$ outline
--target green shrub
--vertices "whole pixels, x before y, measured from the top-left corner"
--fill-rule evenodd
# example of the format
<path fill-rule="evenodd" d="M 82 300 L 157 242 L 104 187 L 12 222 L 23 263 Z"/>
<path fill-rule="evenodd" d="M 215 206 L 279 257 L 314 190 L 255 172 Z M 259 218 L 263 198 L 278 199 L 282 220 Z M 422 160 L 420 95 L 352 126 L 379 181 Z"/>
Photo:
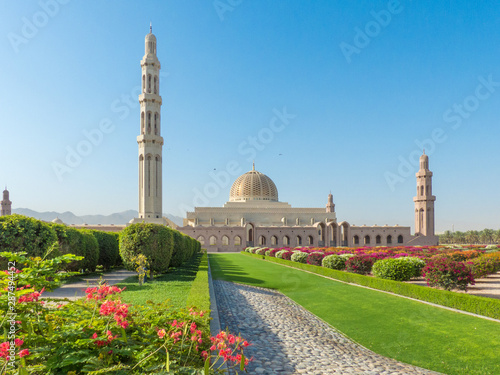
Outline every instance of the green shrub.
<path fill-rule="evenodd" d="M 39 257 L 43 258 L 57 241 L 57 236 L 55 230 L 48 224 L 36 219 L 20 215 L 14 214 L 0 217 L 0 250 L 12 252 L 26 252 L 31 257 Z M 58 255 L 56 252 L 48 256 L 53 257 Z"/>
<path fill-rule="evenodd" d="M 411 279 L 415 272 L 413 267 L 411 263 L 403 258 L 385 258 L 387 259 L 382 259 L 375 262 L 372 269 L 372 272 L 374 276 L 379 278 L 400 281 L 407 281 Z"/>
<path fill-rule="evenodd" d="M 99 258 L 99 245 L 97 240 L 94 236 L 91 230 L 83 229 L 79 230 L 82 234 L 83 252 L 84 259 L 82 261 L 81 268 L 90 272 L 94 272 L 97 266 Z"/>
<path fill-rule="evenodd" d="M 332 269 L 339 270 L 344 270 L 345 268 L 346 257 L 343 257 L 338 255 L 332 254 L 334 255 L 329 255 L 322 259 L 322 266 L 325 267 Z"/>
<path fill-rule="evenodd" d="M 256 250 L 255 254 L 261 255 L 265 255 L 265 254 L 267 250 L 267 248 L 258 248 L 260 249 Z"/>
<path fill-rule="evenodd" d="M 134 259 L 138 254 L 144 254 L 148 260 L 149 269 L 156 273 L 165 273 L 168 269 L 170 264 L 170 260 L 172 256 L 172 232 L 176 232 L 162 225 L 138 223 L 129 226 L 123 229 L 120 233 L 120 254 L 126 268 L 130 270 L 135 270 Z"/>
<path fill-rule="evenodd" d="M 266 257 L 267 256 L 272 256 L 270 255 L 271 253 L 271 249 L 267 250 L 265 252 Z"/>
<path fill-rule="evenodd" d="M 58 237 L 59 245 L 59 254 L 74 254 L 78 256 L 85 257 L 85 250 L 86 250 L 82 232 L 74 228 L 72 228 L 59 224 L 55 224 L 54 227 L 56 231 Z M 64 269 L 71 272 L 78 271 L 84 268 L 85 259 L 83 259 L 78 261 L 74 261 L 63 266 Z"/>
<path fill-rule="evenodd" d="M 167 228 L 167 229 L 172 237 L 173 241 L 172 254 L 170 262 L 170 266 L 172 267 L 176 267 L 180 266 L 183 262 L 183 252 L 182 254 L 184 242 L 183 244 L 183 238 L 182 234 L 178 231 Z"/>
<path fill-rule="evenodd" d="M 294 262 L 302 263 L 306 263 L 309 254 L 301 252 L 294 252 L 291 256 L 291 260 Z"/>
<path fill-rule="evenodd" d="M 322 264 L 322 260 L 324 259 L 325 255 L 323 252 L 313 252 L 315 253 L 310 253 L 307 258 L 306 263 L 314 265 L 321 266 Z"/>
<path fill-rule="evenodd" d="M 422 273 L 422 269 L 424 268 L 426 264 L 424 260 L 417 257 L 404 257 L 399 259 L 403 259 L 411 264 L 413 268 L 413 273 L 412 278 L 416 278 L 421 277 Z"/>
<path fill-rule="evenodd" d="M 99 249 L 99 254 L 98 265 L 103 266 L 104 270 L 108 270 L 113 267 L 116 263 L 119 256 L 119 246 L 118 237 L 112 233 L 95 230 L 91 231 L 98 243 Z"/>

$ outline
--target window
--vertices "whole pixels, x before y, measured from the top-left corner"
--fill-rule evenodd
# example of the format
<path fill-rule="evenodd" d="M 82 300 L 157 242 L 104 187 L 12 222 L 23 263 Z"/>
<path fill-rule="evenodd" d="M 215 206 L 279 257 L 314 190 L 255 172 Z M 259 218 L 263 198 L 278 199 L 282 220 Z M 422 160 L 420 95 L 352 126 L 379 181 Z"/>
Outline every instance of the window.
<path fill-rule="evenodd" d="M 404 241 L 403 237 L 404 236 L 400 235 L 398 237 L 398 244 L 402 244 Z"/>
<path fill-rule="evenodd" d="M 308 245 L 313 245 L 313 237 L 312 236 L 308 236 Z"/>
<path fill-rule="evenodd" d="M 210 245 L 212 246 L 216 245 L 217 240 L 215 236 L 211 236 L 209 240 Z"/>
<path fill-rule="evenodd" d="M 277 245 L 277 238 L 276 236 L 272 236 L 271 239 L 271 245 Z"/>
<path fill-rule="evenodd" d="M 146 78 L 144 74 L 142 77 L 142 92 L 145 93 L 146 91 Z"/>
<path fill-rule="evenodd" d="M 145 116 L 144 112 L 141 112 L 141 134 L 144 134 L 145 132 Z"/>
<path fill-rule="evenodd" d="M 355 245 L 359 245 L 359 237 L 360 236 L 356 235 L 353 237 L 353 241 Z"/>
<path fill-rule="evenodd" d="M 302 240 L 301 236 L 297 236 L 296 240 L 296 244 L 298 245 L 302 245 Z"/>
<path fill-rule="evenodd" d="M 378 235 L 376 237 L 376 244 L 381 244 L 381 237 L 382 236 Z"/>
<path fill-rule="evenodd" d="M 147 133 L 150 134 L 151 134 L 151 112 L 148 112 L 147 117 Z"/>
<path fill-rule="evenodd" d="M 228 236 L 224 235 L 222 238 L 222 245 L 224 246 L 228 246 L 229 244 L 229 240 Z"/>
<path fill-rule="evenodd" d="M 368 235 L 367 234 L 364 238 L 364 243 L 365 245 L 369 245 L 370 243 L 370 236 Z"/>
<path fill-rule="evenodd" d="M 236 246 L 240 246 L 241 244 L 241 237 L 237 236 L 234 239 L 234 245 Z"/>
<path fill-rule="evenodd" d="M 266 245 L 266 238 L 264 236 L 260 236 L 259 239 L 259 245 L 262 246 Z"/>
<path fill-rule="evenodd" d="M 288 236 L 284 236 L 283 239 L 283 245 L 285 246 L 289 246 L 290 242 L 290 241 Z"/>
<path fill-rule="evenodd" d="M 393 236 L 389 235 L 387 237 L 387 244 L 392 244 L 392 237 Z"/>
<path fill-rule="evenodd" d="M 152 84 L 151 80 L 152 78 L 150 74 L 148 76 L 148 93 L 151 93 L 152 91 L 152 86 L 151 88 Z"/>
<path fill-rule="evenodd" d="M 197 239 L 198 243 L 199 241 L 202 246 L 206 243 L 204 243 L 204 238 L 203 236 L 199 236 Z"/>
<path fill-rule="evenodd" d="M 158 94 L 157 86 L 158 80 L 156 75 L 154 78 L 154 94 Z"/>

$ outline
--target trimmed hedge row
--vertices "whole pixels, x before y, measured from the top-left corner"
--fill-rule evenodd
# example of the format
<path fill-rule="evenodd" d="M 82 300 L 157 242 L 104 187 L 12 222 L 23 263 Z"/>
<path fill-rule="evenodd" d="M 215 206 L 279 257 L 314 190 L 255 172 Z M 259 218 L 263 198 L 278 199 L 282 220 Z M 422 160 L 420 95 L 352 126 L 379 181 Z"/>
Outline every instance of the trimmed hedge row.
<path fill-rule="evenodd" d="M 123 261 L 124 266 L 128 269 L 135 270 L 135 257 L 141 254 L 145 255 L 148 260 L 148 268 L 155 273 L 166 273 L 169 267 L 177 267 L 181 265 L 201 249 L 201 244 L 192 238 L 168 227 L 162 225 L 141 223 L 136 223 L 125 228 L 120 232 L 119 239 L 119 252 Z"/>
<path fill-rule="evenodd" d="M 93 272 L 99 264 L 108 269 L 114 266 L 117 260 L 118 252 L 118 242 L 116 233 L 108 233 L 95 230 L 77 229 L 58 224 L 44 222 L 30 217 L 14 214 L 0 217 L 0 248 L 4 251 L 16 252 L 25 251 L 28 257 L 38 257 L 50 259 L 65 254 L 72 254 L 83 256 L 83 260 L 74 262 L 64 265 L 64 269 L 70 271 L 87 270 Z"/>
<path fill-rule="evenodd" d="M 496 319 L 500 319 L 500 300 L 484 297 L 480 297 L 471 295 L 436 289 L 426 287 L 412 284 L 366 276 L 312 265 L 288 261 L 282 259 L 243 252 L 242 253 L 252 257 L 264 259 L 269 261 L 299 269 L 304 270 L 341 281 L 368 287 L 428 302 Z"/>
<path fill-rule="evenodd" d="M 193 282 L 189 293 L 187 298 L 186 305 L 188 307 L 195 307 L 202 311 L 206 312 L 207 319 L 209 316 L 208 312 L 210 309 L 210 299 L 208 281 L 208 258 L 207 253 L 203 253 L 201 257 L 197 274 Z"/>

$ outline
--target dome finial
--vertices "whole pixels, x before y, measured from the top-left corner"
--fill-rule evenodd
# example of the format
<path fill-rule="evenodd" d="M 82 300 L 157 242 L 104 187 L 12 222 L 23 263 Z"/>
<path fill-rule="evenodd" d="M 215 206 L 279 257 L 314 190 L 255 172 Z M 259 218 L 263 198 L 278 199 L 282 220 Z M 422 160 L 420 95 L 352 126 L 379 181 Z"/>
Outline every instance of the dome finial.
<path fill-rule="evenodd" d="M 423 155 L 425 155 L 425 147 L 423 150 Z"/>
<path fill-rule="evenodd" d="M 252 170 L 255 171 L 255 161 L 253 161 L 253 163 Z"/>
<path fill-rule="evenodd" d="M 150 33 L 152 33 L 152 22 L 150 22 Z"/>

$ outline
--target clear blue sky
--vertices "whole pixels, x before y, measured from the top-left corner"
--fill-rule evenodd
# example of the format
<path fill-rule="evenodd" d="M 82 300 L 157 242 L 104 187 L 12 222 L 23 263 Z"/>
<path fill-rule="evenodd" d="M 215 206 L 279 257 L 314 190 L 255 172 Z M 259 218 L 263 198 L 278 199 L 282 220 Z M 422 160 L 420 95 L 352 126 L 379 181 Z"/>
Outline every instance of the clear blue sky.
<path fill-rule="evenodd" d="M 434 176 L 437 231 L 475 229 L 500 228 L 499 168 L 500 110 L 500 5 L 498 1 L 265 1 L 99 1 L 98 0 L 0 1 L 0 184 L 9 186 L 14 208 L 23 207 L 41 211 L 71 211 L 77 214 L 105 214 L 138 208 L 137 145 L 139 110 L 137 99 L 145 37 L 152 22 L 162 68 L 161 88 L 162 110 L 164 212 L 184 216 L 182 208 L 192 206 L 196 191 L 209 192 L 196 201 L 219 207 L 228 200 L 230 185 L 237 176 L 251 169 L 251 159 L 255 159 L 256 169 L 270 176 L 278 187 L 280 199 L 298 207 L 323 207 L 331 190 L 339 219 L 358 225 L 387 224 L 413 225 L 413 200 L 417 166 L 410 161 L 425 146 Z M 95 132 L 103 121 L 112 129 L 96 139 L 90 150 L 84 132 Z M 275 116 L 286 108 L 286 125 Z M 438 141 L 417 144 L 433 135 Z M 217 186 L 210 172 L 220 174 Z M 230 176 L 229 184 L 221 177 L 226 171 Z M 227 172 L 227 163 L 238 166 Z M 258 138 L 253 146 L 248 137 Z"/>

